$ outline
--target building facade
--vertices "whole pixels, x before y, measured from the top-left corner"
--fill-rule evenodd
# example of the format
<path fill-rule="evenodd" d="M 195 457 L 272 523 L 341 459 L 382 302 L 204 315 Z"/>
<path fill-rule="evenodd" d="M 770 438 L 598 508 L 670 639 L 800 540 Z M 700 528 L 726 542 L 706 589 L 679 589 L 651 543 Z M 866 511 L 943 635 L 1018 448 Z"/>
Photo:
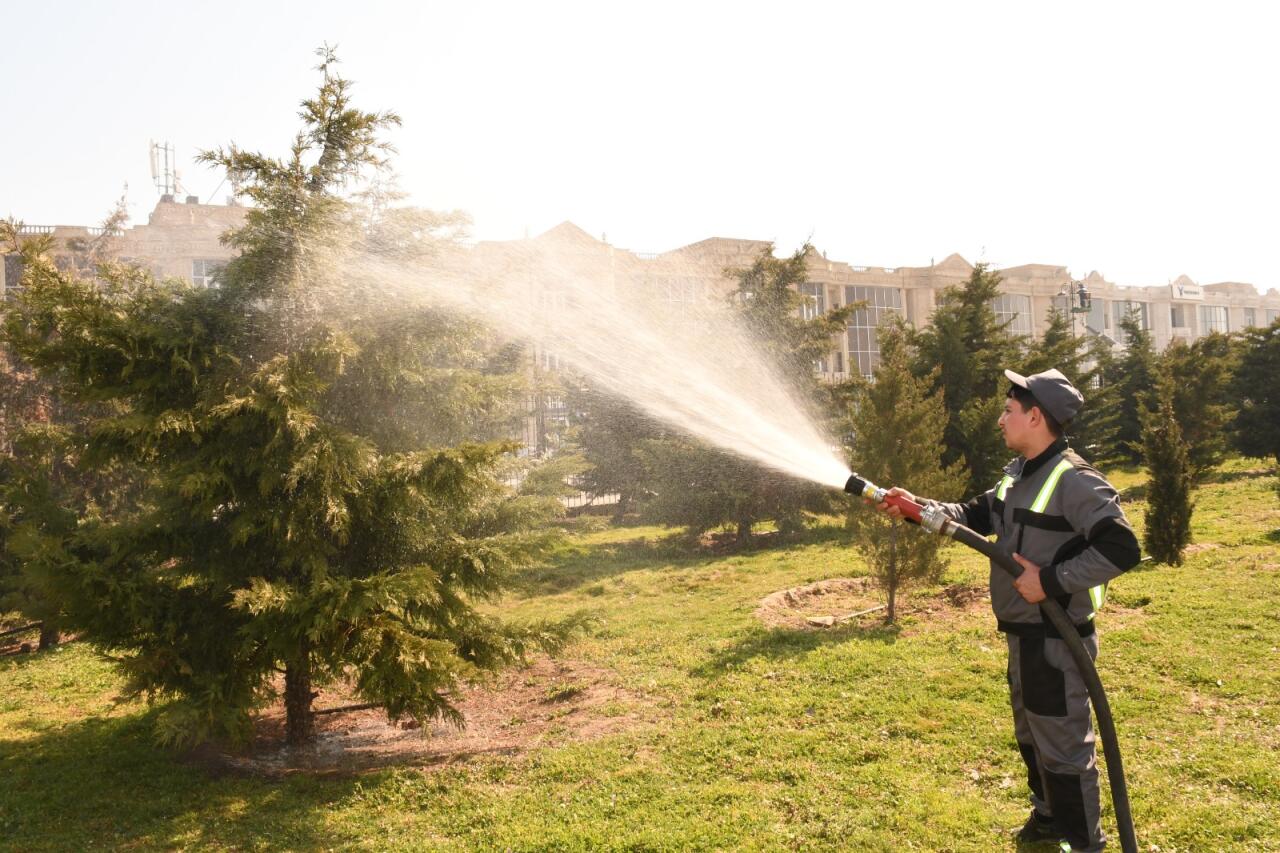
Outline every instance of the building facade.
<path fill-rule="evenodd" d="M 150 270 L 159 278 L 175 277 L 187 279 L 198 286 L 211 286 L 219 268 L 234 256 L 234 252 L 221 243 L 221 235 L 243 223 L 246 208 L 235 205 L 200 205 L 196 197 L 188 196 L 183 203 L 167 195 L 161 197 L 145 223 L 106 235 L 101 228 L 61 225 L 22 225 L 19 230 L 19 239 L 50 235 L 55 241 L 55 260 L 62 266 L 84 266 L 79 249 L 95 240 L 109 240 L 108 255 L 123 261 L 135 263 Z M 19 286 L 21 269 L 16 256 L 8 254 L 0 272 L 0 299 L 10 290 Z"/>
<path fill-rule="evenodd" d="M 991 308 L 1018 334 L 1036 338 L 1043 333 L 1055 308 L 1070 318 L 1076 335 L 1099 334 L 1123 348 L 1120 320 L 1134 309 L 1159 350 L 1176 340 L 1188 342 L 1215 331 L 1228 333 L 1268 325 L 1280 315 L 1280 292 L 1273 288 L 1264 294 L 1248 283 L 1228 282 L 1200 285 L 1184 276 L 1162 286 L 1120 286 L 1094 271 L 1075 281 L 1063 265 L 1029 264 L 998 269 L 1001 293 Z M 869 267 L 832 260 L 813 250 L 806 259 L 810 278 L 800 289 L 809 301 L 807 311 L 821 312 L 856 303 L 864 305 L 852 314 L 845 333 L 833 342 L 832 353 L 816 367 L 831 382 L 857 374 L 870 375 L 879 361 L 878 328 L 892 314 L 919 329 L 927 325 L 944 291 L 967 280 L 975 267 L 956 253 L 926 267 Z M 527 240 L 481 243 L 473 250 L 481 257 L 531 258 L 540 254 L 570 259 L 576 274 L 595 276 L 603 288 L 641 287 L 678 307 L 683 302 L 722 297 L 737 285 L 725 271 L 747 267 L 770 246 L 769 242 L 715 237 L 659 254 L 637 253 L 617 248 L 567 222 Z M 532 264 L 527 274 L 534 289 L 554 288 L 555 271 L 537 271 Z M 1072 312 L 1081 283 L 1091 296 L 1088 312 Z M 546 367 L 556 368 L 554 354 L 545 355 Z"/>
<path fill-rule="evenodd" d="M 1002 292 L 991 308 L 1019 334 L 1037 338 L 1048 324 L 1051 310 L 1068 311 L 1080 283 L 1092 294 L 1088 313 L 1068 313 L 1077 335 L 1101 334 L 1123 347 L 1119 323 L 1129 309 L 1136 310 L 1159 350 L 1178 340 L 1190 342 L 1206 334 L 1266 326 L 1280 316 L 1280 292 L 1272 288 L 1264 294 L 1248 283 L 1225 282 L 1200 285 L 1184 275 L 1162 286 L 1121 286 L 1094 272 L 1075 282 L 1063 265 L 1029 264 L 998 269 Z M 750 266 L 771 244 L 764 241 L 713 237 L 663 253 L 639 253 L 621 249 L 567 222 L 525 240 L 480 242 L 468 250 L 476 269 L 490 275 L 528 279 L 531 310 L 554 312 L 559 298 L 556 279 L 565 275 L 586 277 L 614 293 L 635 288 L 669 302 L 677 311 L 681 304 L 725 297 L 737 284 L 726 271 Z M 880 267 L 851 265 L 812 250 L 806 259 L 810 278 L 800 289 L 808 301 L 805 310 L 817 312 L 861 302 L 818 370 L 830 381 L 872 373 L 879 361 L 878 328 L 891 315 L 919 328 L 926 326 L 944 291 L 967 280 L 975 267 L 956 253 L 926 267 Z M 242 224 L 246 209 L 235 205 L 201 205 L 194 196 L 180 202 L 164 195 L 144 223 L 110 236 L 113 256 L 143 265 L 162 277 L 182 277 L 201 287 L 215 283 L 216 272 L 234 253 L 220 241 L 223 233 Z M 61 248 L 101 236 L 101 230 L 79 226 L 23 226 L 22 236 L 52 234 Z M 10 255 L 0 269 L 0 295 L 17 285 L 21 268 Z M 543 369 L 556 370 L 561 365 L 555 352 L 534 353 Z M 67 263 L 74 262 L 74 252 L 66 248 Z"/>

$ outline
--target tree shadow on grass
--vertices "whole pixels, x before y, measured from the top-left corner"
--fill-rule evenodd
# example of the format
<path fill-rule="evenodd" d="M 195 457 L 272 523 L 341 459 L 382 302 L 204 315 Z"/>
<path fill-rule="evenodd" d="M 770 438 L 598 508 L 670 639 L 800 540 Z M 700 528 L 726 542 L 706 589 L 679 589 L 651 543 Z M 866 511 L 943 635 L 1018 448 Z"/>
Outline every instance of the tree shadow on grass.
<path fill-rule="evenodd" d="M 1265 460 L 1253 460 L 1257 462 L 1257 466 L 1241 470 L 1215 470 L 1205 475 L 1200 485 L 1215 484 L 1227 484 L 1240 481 L 1272 476 L 1276 475 L 1276 467 Z"/>
<path fill-rule="evenodd" d="M 292 778 L 281 781 L 238 777 L 211 778 L 205 770 L 183 763 L 177 754 L 154 745 L 155 711 L 127 716 L 91 718 L 61 726 L 30 738 L 0 741 L 0 836 L 6 849 L 175 848 L 239 848 L 320 849 L 332 846 L 336 840 L 322 817 L 333 805 L 350 796 L 359 783 L 353 778 Z"/>
<path fill-rule="evenodd" d="M 711 659 L 693 668 L 689 674 L 699 678 L 716 678 L 758 659 L 773 662 L 781 662 L 803 657 L 820 648 L 847 642 L 856 642 L 892 645 L 897 642 L 901 631 L 900 624 L 885 625 L 878 623 L 867 627 L 851 624 L 823 630 L 804 630 L 757 627 L 752 629 L 738 642 L 714 655 Z"/>
<path fill-rule="evenodd" d="M 850 537 L 843 527 L 824 523 L 785 537 L 772 534 L 759 535 L 753 544 L 739 549 L 718 549 L 702 546 L 679 530 L 657 538 L 643 536 L 629 540 L 585 546 L 571 545 L 544 565 L 527 570 L 514 579 L 510 588 L 512 593 L 526 597 L 561 593 L 635 571 L 662 569 L 688 570 L 739 557 L 745 557 L 765 550 L 782 552 L 788 549 L 835 543 L 843 545 Z"/>

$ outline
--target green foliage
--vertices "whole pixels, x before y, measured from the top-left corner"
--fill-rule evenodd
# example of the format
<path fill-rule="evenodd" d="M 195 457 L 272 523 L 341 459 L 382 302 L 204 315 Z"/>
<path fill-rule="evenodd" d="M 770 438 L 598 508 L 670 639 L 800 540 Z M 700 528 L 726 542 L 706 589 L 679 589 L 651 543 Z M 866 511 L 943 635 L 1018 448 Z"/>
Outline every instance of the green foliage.
<path fill-rule="evenodd" d="M 844 306 L 807 319 L 802 312 L 805 301 L 798 288 L 808 279 L 807 260 L 814 252 L 813 247 L 806 243 L 788 258 L 774 258 L 772 245 L 764 249 L 748 269 L 726 269 L 725 275 L 737 279 L 738 286 L 729 296 L 738 314 L 771 364 L 775 365 L 798 389 L 814 399 L 824 398 L 829 387 L 819 383 L 814 376 L 815 364 L 831 352 L 833 336 L 843 333 L 849 318 L 857 306 Z"/>
<path fill-rule="evenodd" d="M 756 464 L 675 434 L 645 439 L 637 450 L 644 467 L 644 485 L 651 494 L 644 511 L 652 521 L 684 527 L 695 534 L 726 524 L 735 526 L 738 543 L 749 540 L 754 523 L 773 518 L 785 534 L 803 528 L 805 512 L 829 510 L 832 498 L 830 489 L 762 469 Z M 730 310 L 735 311 L 771 364 L 775 365 L 813 415 L 829 418 L 837 391 L 819 383 L 813 365 L 830 351 L 832 336 L 843 331 L 853 307 L 846 306 L 809 319 L 801 311 L 804 301 L 797 288 L 807 279 L 807 258 L 813 249 L 806 244 L 788 258 L 774 258 L 772 246 L 765 248 L 748 269 L 726 270 L 726 275 L 736 277 L 739 285 L 730 295 Z"/>
<path fill-rule="evenodd" d="M 1247 329 L 1242 336 L 1242 351 L 1237 373 L 1231 388 L 1237 407 L 1234 424 L 1233 441 L 1240 452 L 1254 456 L 1271 457 L 1280 465 L 1280 319 L 1268 327 Z"/>
<path fill-rule="evenodd" d="M 689 534 L 695 535 L 723 525 L 734 525 L 737 543 L 744 544 L 751 538 L 753 524 L 771 518 L 784 534 L 796 533 L 804 527 L 806 511 L 821 512 L 831 507 L 831 489 L 799 481 L 793 477 L 764 469 L 754 463 L 677 436 L 644 441 L 638 451 L 654 493 L 645 503 L 644 514 L 652 522 L 684 527 Z"/>
<path fill-rule="evenodd" d="M 239 251 L 215 289 L 196 289 L 123 268 L 104 270 L 100 285 L 61 272 L 44 260 L 29 265 L 27 287 L 6 320 L 5 337 L 23 359 L 73 399 L 103 407 L 87 426 L 75 465 L 88 471 L 133 470 L 138 497 L 128 512 L 79 515 L 69 527 L 32 510 L 18 525 L 19 556 L 55 586 L 70 623 L 117 657 L 133 691 L 172 699 L 157 722 L 163 739 L 180 743 L 210 735 L 245 736 L 250 712 L 275 696 L 279 671 L 286 675 L 289 738 L 299 743 L 311 735 L 311 686 L 348 678 L 363 699 L 383 706 L 391 717 L 455 717 L 450 698 L 459 682 L 519 659 L 532 647 L 555 647 L 578 622 L 509 624 L 478 609 L 549 543 L 543 529 L 555 502 L 545 495 L 513 495 L 497 478 L 513 444 L 460 442 L 463 425 L 479 420 L 496 433 L 510 358 L 476 343 L 477 330 L 432 316 L 375 313 L 370 293 L 343 276 L 345 251 L 364 241 L 369 221 L 342 193 L 384 162 L 378 135 L 396 117 L 353 109 L 326 51 L 319 95 L 303 104 L 304 127 L 284 161 L 232 148 L 205 155 L 226 168 L 257 204 L 227 241 Z M 419 246 L 397 247 L 426 261 L 440 245 L 428 231 Z M 420 420 L 433 406 L 452 410 Z"/>
<path fill-rule="evenodd" d="M 570 411 L 574 412 L 576 420 L 571 437 L 588 466 L 582 473 L 579 481 L 584 491 L 594 495 L 618 494 L 619 498 L 614 511 L 614 521 L 621 521 L 625 515 L 635 510 L 648 494 L 648 472 L 639 449 L 645 442 L 660 436 L 664 431 L 634 406 L 625 400 L 585 383 L 571 386 L 567 395 Z"/>
<path fill-rule="evenodd" d="M 1150 474 L 1148 501 L 1145 517 L 1144 547 L 1147 552 L 1158 561 L 1172 565 L 1181 565 L 1183 552 L 1191 537 L 1191 519 L 1194 506 L 1191 496 L 1194 476 L 1188 448 L 1183 438 L 1173 401 L 1175 395 L 1174 380 L 1166 374 L 1161 380 L 1157 392 L 1157 408 L 1144 414 L 1143 446 L 1146 466 Z"/>
<path fill-rule="evenodd" d="M 1108 343 L 1100 336 L 1079 337 L 1073 334 L 1067 316 L 1055 308 L 1050 311 L 1046 328 L 1042 336 L 1029 345 L 1023 373 L 1032 374 L 1054 368 L 1063 373 L 1085 396 L 1085 404 L 1080 414 L 1067 429 L 1073 447 L 1095 465 L 1104 465 L 1115 459 L 1115 436 L 1117 427 L 1116 402 L 1116 388 L 1102 383 L 1102 377 L 1113 357 Z"/>
<path fill-rule="evenodd" d="M 916 351 L 914 371 L 918 377 L 934 376 L 931 387 L 942 393 L 947 415 L 943 460 L 946 465 L 967 464 L 969 475 L 966 491 L 970 493 L 986 490 L 995 482 L 1008 455 L 999 431 L 994 426 L 1001 410 L 1007 385 L 1002 370 L 1021 361 L 1019 340 L 1008 331 L 1009 321 L 999 322 L 990 305 L 999 294 L 1000 276 L 979 263 L 965 284 L 944 291 L 927 327 L 910 335 Z"/>
<path fill-rule="evenodd" d="M 903 486 L 914 493 L 940 500 L 957 499 L 966 479 L 960 465 L 943 466 L 941 456 L 947 415 L 941 392 L 930 392 L 934 377 L 915 377 L 911 371 L 911 358 L 901 326 L 887 326 L 879 329 L 881 357 L 872 382 L 862 387 L 851 417 L 855 439 L 851 460 L 852 468 L 875 483 Z M 888 600 L 886 622 L 895 621 L 897 594 L 910 583 L 937 582 L 947 565 L 941 554 L 945 539 L 906 528 L 857 503 L 849 509 L 848 522 L 855 535 L 855 542 Z"/>
<path fill-rule="evenodd" d="M 23 560 L 20 553 L 29 545 L 27 533 L 33 525 L 71 535 L 80 518 L 97 518 L 117 512 L 135 496 L 119 465 L 90 469 L 79 464 L 88 443 L 88 429 L 94 417 L 110 413 L 110 406 L 70 399 L 50 376 L 38 375 L 14 348 L 0 340 L 0 549 L 0 611 L 19 611 L 25 618 L 42 622 L 40 648 L 56 644 L 65 621 L 59 597 L 38 565 Z M 110 236 L 115 234 L 125 215 L 122 203 L 104 221 L 102 233 L 90 239 L 76 239 L 59 258 L 52 255 L 57 245 L 49 235 L 20 240 L 15 221 L 0 222 L 0 244 L 20 257 L 24 285 L 41 276 L 56 275 L 60 269 L 94 275 L 110 267 Z M 0 304 L 0 317 L 10 307 Z"/>
<path fill-rule="evenodd" d="M 1233 393 L 1233 378 L 1238 354 L 1229 337 L 1215 333 L 1200 338 L 1189 345 L 1181 341 L 1174 341 L 1160 356 L 1161 367 L 1171 379 L 1172 404 L 1188 454 L 1193 482 L 1199 483 L 1226 458 L 1232 414 L 1238 403 Z"/>
<path fill-rule="evenodd" d="M 1122 460 L 1131 464 L 1139 464 L 1143 459 L 1144 413 L 1154 407 L 1153 396 L 1158 369 L 1158 358 L 1155 352 L 1151 333 L 1142 327 L 1140 313 L 1134 308 L 1119 323 L 1126 342 L 1124 352 L 1110 363 L 1108 372 L 1101 378 L 1108 388 L 1114 388 L 1117 414 L 1115 440 L 1117 453 Z"/>

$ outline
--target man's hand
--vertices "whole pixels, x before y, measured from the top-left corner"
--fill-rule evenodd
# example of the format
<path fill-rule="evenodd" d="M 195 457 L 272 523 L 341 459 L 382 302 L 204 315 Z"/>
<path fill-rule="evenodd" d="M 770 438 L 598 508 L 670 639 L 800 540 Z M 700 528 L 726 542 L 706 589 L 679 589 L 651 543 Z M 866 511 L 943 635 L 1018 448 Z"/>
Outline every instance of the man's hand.
<path fill-rule="evenodd" d="M 1013 581 L 1016 591 L 1029 603 L 1036 604 L 1042 601 L 1047 597 L 1043 589 L 1040 578 L 1040 567 L 1019 554 L 1014 553 L 1012 558 L 1023 567 L 1024 572 Z"/>
<path fill-rule="evenodd" d="M 887 514 L 887 515 L 896 520 L 902 520 L 902 514 L 900 508 L 883 501 L 875 505 L 876 509 Z M 918 499 L 906 490 L 899 487 L 893 487 L 887 491 L 887 495 L 896 495 L 904 497 L 916 503 L 923 503 Z M 865 501 L 870 504 L 870 500 Z"/>

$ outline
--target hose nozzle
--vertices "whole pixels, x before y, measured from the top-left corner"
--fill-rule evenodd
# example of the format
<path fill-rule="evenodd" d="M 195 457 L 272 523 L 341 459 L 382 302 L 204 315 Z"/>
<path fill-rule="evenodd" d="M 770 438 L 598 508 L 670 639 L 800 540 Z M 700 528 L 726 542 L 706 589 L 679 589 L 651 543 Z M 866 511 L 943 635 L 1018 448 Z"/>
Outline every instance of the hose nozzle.
<path fill-rule="evenodd" d="M 848 479 L 844 487 L 844 491 L 850 494 L 862 497 L 876 503 L 887 502 L 899 508 L 904 519 L 916 523 L 920 523 L 922 506 L 900 495 L 889 495 L 888 490 L 877 486 L 854 472 Z"/>

